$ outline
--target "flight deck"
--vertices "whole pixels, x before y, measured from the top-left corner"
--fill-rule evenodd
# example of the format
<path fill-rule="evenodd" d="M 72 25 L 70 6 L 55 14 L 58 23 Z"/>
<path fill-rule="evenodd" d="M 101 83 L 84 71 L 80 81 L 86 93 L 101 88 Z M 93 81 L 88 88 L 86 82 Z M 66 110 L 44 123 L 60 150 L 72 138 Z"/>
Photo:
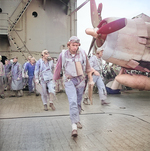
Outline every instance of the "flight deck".
<path fill-rule="evenodd" d="M 55 112 L 49 108 L 48 112 L 43 110 L 43 105 L 41 100 L 41 96 L 35 96 L 35 93 L 28 97 L 28 92 L 25 91 L 23 97 L 14 97 L 12 98 L 8 97 L 10 92 L 5 92 L 7 98 L 3 99 L 0 99 L 0 151 L 92 151 L 150 151 L 150 91 L 129 90 L 124 91 L 120 94 L 112 95 L 108 95 L 107 101 L 109 101 L 111 105 L 102 106 L 99 100 L 98 94 L 93 94 L 93 105 L 84 105 L 82 102 L 82 107 L 84 111 L 81 112 L 80 118 L 83 128 L 78 130 L 78 138 L 71 138 L 71 122 L 69 116 L 69 106 L 66 94 L 64 93 L 57 93 L 56 98 L 54 103 L 56 108 Z"/>

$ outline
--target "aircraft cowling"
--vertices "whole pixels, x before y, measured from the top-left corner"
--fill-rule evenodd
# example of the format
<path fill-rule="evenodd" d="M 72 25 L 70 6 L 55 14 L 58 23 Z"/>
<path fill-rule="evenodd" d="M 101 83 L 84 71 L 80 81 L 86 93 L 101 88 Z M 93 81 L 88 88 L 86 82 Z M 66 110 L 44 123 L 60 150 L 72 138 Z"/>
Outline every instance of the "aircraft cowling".
<path fill-rule="evenodd" d="M 122 67 L 122 69 L 133 70 L 135 70 L 143 72 L 150 72 L 150 23 L 141 18 L 136 18 L 132 19 L 122 18 L 111 17 L 100 20 L 100 21 L 97 27 L 93 25 L 94 29 L 86 29 L 86 34 L 93 36 L 93 39 L 89 50 L 89 54 L 93 45 L 94 47 L 93 52 L 99 51 L 103 50 L 103 54 L 102 59 L 106 61 L 106 62 L 110 62 L 114 64 L 116 64 Z M 125 74 L 124 75 L 121 71 L 112 85 L 114 90 L 118 88 L 117 81 L 122 84 L 133 88 L 146 90 L 150 90 L 150 81 L 148 77 L 145 76 L 135 75 L 139 77 L 137 77 Z M 91 0 L 91 13 L 92 23 L 94 22 L 96 17 L 93 17 L 94 14 L 97 16 L 97 13 L 94 13 L 95 12 L 96 8 L 95 5 L 94 0 Z"/>
<path fill-rule="evenodd" d="M 140 18 L 136 19 L 125 19 L 127 20 L 126 25 L 125 27 L 115 32 L 108 34 L 106 39 L 104 43 L 101 47 L 104 50 L 102 58 L 107 61 L 110 62 L 114 63 L 127 68 L 130 68 L 130 66 L 128 66 L 128 62 L 131 60 L 141 61 L 140 60 L 146 61 L 150 61 L 150 47 L 148 47 L 146 46 L 147 42 L 147 39 L 150 39 L 150 36 L 148 30 L 150 30 L 150 29 L 146 28 L 148 27 L 144 20 Z M 114 19 L 110 19 L 111 21 Z"/>
<path fill-rule="evenodd" d="M 134 88 L 134 89 L 145 90 L 150 90 L 150 78 L 146 77 L 148 76 L 138 75 L 134 75 L 122 74 L 115 77 L 116 81 L 123 85 Z"/>

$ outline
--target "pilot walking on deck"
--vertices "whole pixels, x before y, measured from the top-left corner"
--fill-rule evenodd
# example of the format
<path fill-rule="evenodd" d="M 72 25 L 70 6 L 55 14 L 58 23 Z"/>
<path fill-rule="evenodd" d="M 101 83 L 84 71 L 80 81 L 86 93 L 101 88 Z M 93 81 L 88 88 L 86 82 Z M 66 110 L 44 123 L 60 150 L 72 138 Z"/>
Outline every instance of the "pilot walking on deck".
<path fill-rule="evenodd" d="M 80 44 L 80 40 L 75 36 L 72 36 L 67 44 L 68 48 L 67 50 L 63 50 L 59 57 L 58 62 L 57 62 L 54 74 L 54 80 L 57 80 L 61 78 L 60 74 L 62 69 L 63 69 L 65 78 L 65 90 L 68 98 L 70 111 L 70 117 L 72 124 L 72 136 L 75 137 L 78 135 L 77 132 L 77 128 L 82 128 L 82 124 L 81 126 L 79 115 L 81 111 L 81 105 L 82 97 L 85 85 L 85 78 L 84 73 L 90 73 L 91 71 L 92 70 L 88 61 L 86 53 L 83 50 L 79 49 Z M 92 80 L 91 78 L 88 79 Z"/>
<path fill-rule="evenodd" d="M 102 79 L 102 62 L 101 58 L 103 54 L 103 50 L 100 48 L 99 48 L 96 53 L 96 55 L 92 55 L 94 56 L 90 57 L 89 62 L 92 68 L 94 68 L 98 73 L 99 71 L 99 75 L 95 75 L 94 73 L 93 78 L 93 80 L 96 85 L 98 89 L 99 97 L 101 101 L 102 106 L 103 105 L 106 104 L 110 104 L 104 100 L 108 99 L 107 98 L 107 93 L 104 83 Z M 86 94 L 83 102 L 86 105 L 90 104 L 88 102 L 88 98 Z M 87 92 L 87 88 L 86 90 L 85 94 Z"/>
<path fill-rule="evenodd" d="M 48 109 L 47 104 L 49 100 L 49 108 L 50 106 L 52 110 L 55 110 L 54 104 L 53 104 L 55 93 L 53 78 L 52 69 L 53 71 L 53 62 L 50 58 L 48 50 L 43 50 L 41 56 L 42 54 L 42 58 L 37 61 L 35 67 L 34 76 L 35 74 L 35 82 L 36 84 L 40 84 L 42 89 L 41 96 L 43 103 L 45 112 L 46 111 L 48 111 Z"/>

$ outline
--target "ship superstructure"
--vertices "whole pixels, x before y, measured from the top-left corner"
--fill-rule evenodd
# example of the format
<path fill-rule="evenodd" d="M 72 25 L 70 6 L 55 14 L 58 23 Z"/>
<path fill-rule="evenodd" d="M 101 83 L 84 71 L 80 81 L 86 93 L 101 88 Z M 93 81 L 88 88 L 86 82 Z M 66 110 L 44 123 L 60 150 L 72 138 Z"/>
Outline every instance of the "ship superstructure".
<path fill-rule="evenodd" d="M 41 51 L 44 49 L 48 49 L 52 57 L 57 57 L 61 50 L 65 48 L 68 40 L 70 36 L 77 34 L 77 17 L 76 12 L 72 13 L 76 8 L 77 4 L 77 0 L 0 0 L 0 53 L 3 57 L 3 62 L 6 58 L 10 58 L 13 56 L 18 56 L 20 64 L 23 64 L 26 60 L 29 55 L 33 56 L 38 60 L 41 56 Z"/>

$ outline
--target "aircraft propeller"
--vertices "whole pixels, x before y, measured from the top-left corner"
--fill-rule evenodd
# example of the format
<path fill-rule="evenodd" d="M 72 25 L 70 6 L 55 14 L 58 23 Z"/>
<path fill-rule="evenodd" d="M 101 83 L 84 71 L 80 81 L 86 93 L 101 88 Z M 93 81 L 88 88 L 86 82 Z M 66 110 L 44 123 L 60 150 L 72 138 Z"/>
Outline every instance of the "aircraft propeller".
<path fill-rule="evenodd" d="M 98 26 L 102 19 L 101 15 L 102 7 L 102 3 L 99 4 L 98 9 L 97 9 L 96 5 L 95 0 L 90 0 L 91 15 L 91 21 L 94 28 L 96 28 Z M 93 47 L 95 43 L 95 40 L 96 42 L 96 43 L 100 40 L 96 40 L 98 38 L 96 37 L 94 38 L 93 38 L 89 49 L 88 56 L 90 54 L 91 50 Z"/>
<path fill-rule="evenodd" d="M 102 3 L 99 4 L 98 9 L 97 9 L 96 5 L 95 0 L 90 0 L 91 17 L 91 21 L 94 28 L 95 29 L 87 29 L 86 32 L 88 34 L 93 36 L 93 37 L 89 50 L 88 55 L 90 54 L 91 50 L 92 49 L 94 45 L 98 45 L 96 46 L 101 47 L 103 44 L 107 36 L 107 34 L 110 34 L 111 33 L 119 30 L 126 26 L 126 19 L 124 18 L 118 19 L 114 21 L 111 21 L 113 22 L 107 20 L 107 19 L 102 20 L 101 14 L 102 8 Z M 95 43 L 96 41 L 96 44 Z"/>

